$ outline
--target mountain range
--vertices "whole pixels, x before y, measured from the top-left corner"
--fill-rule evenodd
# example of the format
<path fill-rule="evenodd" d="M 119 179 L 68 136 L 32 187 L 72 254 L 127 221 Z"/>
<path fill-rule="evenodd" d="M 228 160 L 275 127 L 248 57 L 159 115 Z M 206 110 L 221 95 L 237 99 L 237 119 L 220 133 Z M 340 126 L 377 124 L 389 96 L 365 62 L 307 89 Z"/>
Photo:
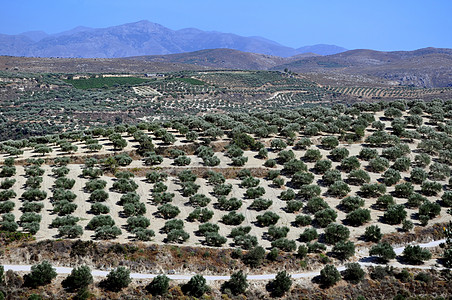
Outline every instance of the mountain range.
<path fill-rule="evenodd" d="M 42 31 L 31 31 L 16 35 L 0 34 L 0 55 L 36 57 L 65 57 L 94 58 L 113 58 L 148 55 L 162 55 L 197 51 L 207 49 L 224 48 L 282 57 L 288 57 L 305 53 L 314 53 L 320 55 L 330 55 L 346 51 L 347 49 L 333 45 L 321 45 L 306 46 L 295 49 L 261 37 L 245 37 L 230 33 L 225 33 L 213 31 L 204 31 L 194 28 L 188 28 L 177 30 L 173 30 L 156 23 L 144 20 L 138 22 L 103 28 L 92 28 L 80 26 L 68 31 L 49 35 Z"/>

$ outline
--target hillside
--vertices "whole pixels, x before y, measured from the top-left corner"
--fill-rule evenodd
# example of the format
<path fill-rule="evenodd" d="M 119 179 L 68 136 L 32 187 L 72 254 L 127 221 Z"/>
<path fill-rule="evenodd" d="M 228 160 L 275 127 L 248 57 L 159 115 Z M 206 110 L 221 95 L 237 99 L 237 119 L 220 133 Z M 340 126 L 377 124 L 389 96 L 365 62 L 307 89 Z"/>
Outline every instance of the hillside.
<path fill-rule="evenodd" d="M 452 246 L 449 240 L 445 245 L 445 225 L 452 231 L 451 153 L 451 102 L 394 101 L 329 108 L 319 107 L 261 112 L 185 116 L 166 121 L 145 122 L 61 133 L 0 143 L 0 168 L 0 264 L 18 267 L 6 273 L 7 283 L 0 286 L 12 298 L 22 298 L 36 292 L 48 298 L 68 298 L 78 290 L 61 289 L 61 277 L 32 287 L 23 271 L 30 272 L 29 266 L 46 260 L 55 266 L 87 266 L 98 274 L 93 282 L 86 283 L 95 298 L 120 299 L 132 294 L 142 298 L 150 292 L 144 288 L 154 274 L 166 274 L 172 277 L 170 295 L 180 298 L 189 294 L 182 284 L 195 274 L 210 276 L 211 289 L 202 291 L 216 299 L 231 293 L 218 285 L 239 269 L 251 275 L 243 292 L 249 298 L 274 296 L 274 287 L 267 285 L 281 268 L 294 275 L 284 292 L 291 298 L 323 296 L 333 299 L 362 295 L 370 299 L 376 293 L 389 300 L 399 293 L 405 294 L 446 296 L 451 293 L 449 265 L 452 257 L 442 257 Z M 99 277 L 120 266 L 132 271 L 136 279 L 118 290 L 101 283 Z M 323 273 L 328 269 L 335 270 L 333 281 Z M 437 241 L 426 246 L 412 246 L 432 240 Z M 352 269 L 360 271 L 351 275 L 340 271 Z"/>
<path fill-rule="evenodd" d="M 225 33 L 214 31 L 204 31 L 194 28 L 188 28 L 177 30 L 173 30 L 156 23 L 144 20 L 138 22 L 105 28 L 98 28 L 78 27 L 68 31 L 52 35 L 47 35 L 42 32 L 27 32 L 20 35 L 0 35 L 0 55 L 46 57 L 73 57 L 96 58 L 112 58 L 147 55 L 157 55 L 179 53 L 218 48 L 228 48 L 248 52 L 285 57 L 318 50 L 323 53 L 338 53 L 347 49 L 332 45 L 317 45 L 304 47 L 297 49 L 285 46 L 261 37 L 245 37 L 230 33 Z"/>
<path fill-rule="evenodd" d="M 274 67 L 271 69 L 280 70 L 287 68 L 295 72 L 306 73 L 306 72 L 315 73 L 335 74 L 339 75 L 344 73 L 350 75 L 371 76 L 395 82 L 402 85 L 410 85 L 418 87 L 446 87 L 452 85 L 452 49 L 432 48 L 425 48 L 412 51 L 405 51 L 383 52 L 371 50 L 352 50 L 337 54 L 325 56 L 303 58 Z"/>

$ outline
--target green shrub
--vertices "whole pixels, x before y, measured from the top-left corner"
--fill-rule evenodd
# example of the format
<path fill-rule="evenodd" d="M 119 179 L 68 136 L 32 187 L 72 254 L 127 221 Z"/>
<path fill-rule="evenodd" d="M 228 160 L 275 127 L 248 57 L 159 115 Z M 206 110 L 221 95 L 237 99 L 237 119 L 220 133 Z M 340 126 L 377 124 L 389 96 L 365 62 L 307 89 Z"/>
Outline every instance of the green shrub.
<path fill-rule="evenodd" d="M 341 260 L 344 260 L 349 258 L 353 256 L 355 252 L 355 247 L 353 242 L 349 241 L 340 241 L 336 243 L 332 249 L 332 255 L 337 258 Z"/>
<path fill-rule="evenodd" d="M 389 224 L 394 225 L 399 224 L 406 218 L 407 214 L 406 210 L 405 210 L 403 205 L 394 204 L 389 206 L 383 217 L 385 221 Z"/>
<path fill-rule="evenodd" d="M 257 267 L 262 264 L 262 262 L 265 257 L 265 249 L 260 246 L 258 246 L 250 250 L 244 255 L 243 255 L 242 259 L 245 264 L 253 268 Z"/>
<path fill-rule="evenodd" d="M 42 263 L 31 266 L 31 273 L 24 276 L 25 281 L 25 285 L 34 288 L 45 285 L 50 284 L 53 279 L 57 277 L 57 274 L 55 270 L 52 266 L 48 261 L 43 261 Z"/>
<path fill-rule="evenodd" d="M 121 266 L 114 269 L 107 274 L 107 278 L 102 282 L 102 285 L 107 289 L 112 291 L 117 292 L 123 289 L 124 288 L 128 287 L 131 282 L 130 274 L 130 270 L 122 266 Z"/>
<path fill-rule="evenodd" d="M 299 239 L 303 242 L 309 242 L 318 238 L 318 234 L 316 229 L 314 228 L 306 228 L 302 234 L 301 232 Z"/>
<path fill-rule="evenodd" d="M 85 288 L 92 283 L 93 283 L 93 277 L 91 273 L 91 271 L 89 267 L 85 265 L 72 269 L 71 273 L 62 281 L 62 285 L 63 287 L 73 291 L 74 290 L 78 290 L 84 288 Z"/>
<path fill-rule="evenodd" d="M 343 273 L 343 279 L 351 283 L 356 284 L 363 280 L 365 275 L 365 272 L 358 263 L 348 263 L 344 272 Z"/>
<path fill-rule="evenodd" d="M 324 236 L 325 240 L 328 244 L 334 244 L 340 241 L 344 241 L 348 239 L 350 235 L 350 232 L 348 228 L 344 226 L 339 224 L 331 223 L 325 228 L 325 232 Z"/>
<path fill-rule="evenodd" d="M 115 226 L 105 225 L 103 226 L 97 227 L 95 230 L 95 235 L 94 233 L 95 239 L 97 239 L 106 240 L 113 239 L 122 234 L 122 231 L 117 227 Z"/>
<path fill-rule="evenodd" d="M 377 256 L 382 260 L 387 262 L 388 261 L 395 258 L 396 254 L 392 247 L 389 243 L 383 242 L 373 246 L 368 253 L 372 256 Z"/>
<path fill-rule="evenodd" d="M 402 254 L 405 260 L 412 264 L 421 264 L 425 261 L 431 259 L 432 255 L 428 249 L 422 248 L 418 245 L 407 245 L 404 250 Z"/>
<path fill-rule="evenodd" d="M 196 275 L 191 278 L 189 282 L 184 285 L 183 288 L 184 293 L 190 296 L 196 297 L 198 298 L 202 296 L 211 289 L 207 286 L 206 281 L 204 277 L 200 275 Z"/>
<path fill-rule="evenodd" d="M 146 290 L 150 293 L 155 296 L 160 295 L 164 295 L 168 292 L 169 288 L 169 284 L 170 280 L 167 276 L 162 274 L 155 277 L 154 278 L 151 283 L 150 283 L 146 286 Z"/>
<path fill-rule="evenodd" d="M 249 285 L 248 286 L 247 280 L 247 276 L 241 270 L 237 272 L 236 272 L 231 275 L 230 280 L 227 281 L 222 284 L 221 288 L 223 292 L 229 292 L 234 295 L 244 294 Z"/>
<path fill-rule="evenodd" d="M 324 209 L 315 213 L 314 218 L 315 216 L 314 221 L 321 227 L 325 227 L 329 224 L 335 221 L 337 217 L 337 213 L 332 209 L 331 208 L 328 208 Z"/>
<path fill-rule="evenodd" d="M 379 242 L 382 237 L 382 235 L 380 227 L 377 226 L 379 225 L 372 225 L 365 228 L 364 239 L 367 241 L 375 242 Z"/>
<path fill-rule="evenodd" d="M 334 265 L 327 265 L 321 270 L 320 275 L 320 280 L 321 284 L 327 287 L 329 287 L 335 285 L 341 278 L 341 276 L 339 272 Z"/>
<path fill-rule="evenodd" d="M 256 217 L 257 220 L 257 224 L 264 227 L 276 224 L 280 217 L 280 216 L 273 212 L 265 212 L 265 213 Z"/>
<path fill-rule="evenodd" d="M 371 220 L 370 209 L 368 209 L 359 208 L 347 214 L 345 220 L 348 223 L 353 226 L 360 226 L 365 223 Z"/>
<path fill-rule="evenodd" d="M 87 229 L 91 230 L 95 230 L 100 227 L 105 226 L 114 226 L 115 224 L 114 220 L 112 219 L 110 215 L 98 215 L 100 216 L 95 216 L 91 219 L 87 225 Z"/>
<path fill-rule="evenodd" d="M 282 297 L 285 293 L 289 291 L 292 285 L 292 280 L 290 274 L 289 274 L 285 271 L 280 271 L 276 276 L 274 280 L 269 283 L 269 284 L 271 291 L 273 297 Z"/>
<path fill-rule="evenodd" d="M 244 221 L 245 217 L 244 215 L 240 213 L 235 213 L 237 212 L 233 211 L 223 216 L 221 219 L 222 222 L 227 225 L 238 225 L 242 223 Z"/>

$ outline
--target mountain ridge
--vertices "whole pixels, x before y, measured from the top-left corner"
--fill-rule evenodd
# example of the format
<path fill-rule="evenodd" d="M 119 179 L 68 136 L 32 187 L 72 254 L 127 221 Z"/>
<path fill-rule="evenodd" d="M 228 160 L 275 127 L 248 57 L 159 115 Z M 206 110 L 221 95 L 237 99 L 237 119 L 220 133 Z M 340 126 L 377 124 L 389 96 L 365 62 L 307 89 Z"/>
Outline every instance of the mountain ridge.
<path fill-rule="evenodd" d="M 195 28 L 185 28 L 177 30 L 170 29 L 160 24 L 144 20 L 103 28 L 92 28 L 80 26 L 55 34 L 49 34 L 38 31 L 27 32 L 16 35 L 1 35 L 0 55 L 36 57 L 61 57 L 100 58 L 116 58 L 132 56 L 172 54 L 219 48 L 226 48 L 255 53 L 284 57 L 288 57 L 299 54 L 318 51 L 321 55 L 341 52 L 348 49 L 333 45 L 315 45 L 301 47 L 297 49 L 285 46 L 263 37 L 246 37 L 231 33 L 225 33 L 214 31 L 205 31 Z"/>

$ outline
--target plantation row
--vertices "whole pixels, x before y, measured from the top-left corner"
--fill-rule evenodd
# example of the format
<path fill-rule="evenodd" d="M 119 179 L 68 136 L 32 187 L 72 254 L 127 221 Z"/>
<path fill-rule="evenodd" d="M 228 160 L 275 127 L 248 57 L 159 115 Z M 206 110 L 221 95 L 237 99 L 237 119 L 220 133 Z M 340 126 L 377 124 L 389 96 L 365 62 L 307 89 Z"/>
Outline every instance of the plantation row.
<path fill-rule="evenodd" d="M 327 88 L 332 92 L 346 95 L 351 95 L 361 97 L 376 98 L 380 97 L 397 98 L 419 98 L 425 95 L 434 95 L 439 94 L 445 91 L 449 91 L 451 88 L 441 88 L 425 89 L 405 87 L 384 88 L 370 87 L 331 87 Z"/>

